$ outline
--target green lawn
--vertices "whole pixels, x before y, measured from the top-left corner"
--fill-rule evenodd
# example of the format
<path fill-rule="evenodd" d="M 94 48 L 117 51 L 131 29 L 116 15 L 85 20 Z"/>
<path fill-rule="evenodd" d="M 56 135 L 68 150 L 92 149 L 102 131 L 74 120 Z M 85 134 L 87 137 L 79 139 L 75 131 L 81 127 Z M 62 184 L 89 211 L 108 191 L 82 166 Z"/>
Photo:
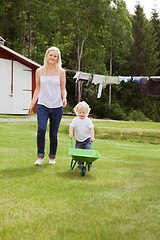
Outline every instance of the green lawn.
<path fill-rule="evenodd" d="M 96 135 L 96 140 L 92 147 L 101 154 L 101 158 L 95 161 L 94 165 L 90 172 L 82 177 L 76 167 L 73 171 L 69 170 L 71 158 L 68 154 L 68 148 L 71 144 L 68 135 L 68 130 L 69 122 L 61 122 L 59 134 L 59 144 L 56 161 L 56 165 L 52 166 L 48 165 L 48 148 L 49 144 L 47 131 L 46 138 L 46 155 L 43 166 L 38 167 L 32 166 L 36 158 L 36 132 L 37 126 L 36 122 L 28 122 L 0 123 L 0 196 L 0 240 L 94 240 L 160 240 L 160 149 L 159 145 L 160 131 L 160 123 L 114 122 L 94 122 Z"/>

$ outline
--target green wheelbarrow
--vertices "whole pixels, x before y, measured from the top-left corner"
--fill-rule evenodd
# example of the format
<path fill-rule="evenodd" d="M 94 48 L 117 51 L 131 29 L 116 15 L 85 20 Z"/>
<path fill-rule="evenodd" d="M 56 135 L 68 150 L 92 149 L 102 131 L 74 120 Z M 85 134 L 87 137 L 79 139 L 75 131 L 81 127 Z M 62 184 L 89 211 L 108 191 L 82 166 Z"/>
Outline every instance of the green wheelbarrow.
<path fill-rule="evenodd" d="M 68 148 L 69 155 L 73 156 L 72 157 L 71 163 L 70 165 L 70 169 L 73 170 L 77 162 L 79 162 L 79 167 L 81 175 L 84 176 L 88 169 L 89 172 L 90 170 L 90 164 L 91 164 L 97 159 L 101 157 L 99 153 L 95 150 L 82 149 L 74 148 L 73 145 L 73 140 L 71 137 L 71 142 L 72 148 Z M 84 165 L 81 165 L 80 162 L 84 162 Z M 92 147 L 92 141 L 91 143 L 91 149 Z"/>

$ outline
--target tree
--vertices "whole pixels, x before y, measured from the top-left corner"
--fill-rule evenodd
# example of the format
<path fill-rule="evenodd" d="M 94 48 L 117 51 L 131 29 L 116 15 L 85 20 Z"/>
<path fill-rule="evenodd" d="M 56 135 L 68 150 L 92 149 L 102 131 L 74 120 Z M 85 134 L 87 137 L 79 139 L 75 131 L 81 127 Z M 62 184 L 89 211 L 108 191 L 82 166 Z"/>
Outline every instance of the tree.
<path fill-rule="evenodd" d="M 157 40 L 156 35 L 151 27 L 151 26 L 146 18 L 142 7 L 138 4 L 134 7 L 136 8 L 135 13 L 132 18 L 132 33 L 134 41 L 131 53 L 131 63 L 130 68 L 131 66 L 131 72 L 132 76 L 150 76 L 156 74 L 158 70 L 158 54 L 156 50 L 157 46 Z"/>
<path fill-rule="evenodd" d="M 153 9 L 150 23 L 155 35 L 156 35 L 157 41 L 157 45 L 156 50 L 159 64 L 158 62 L 158 69 L 157 74 L 159 77 L 160 73 L 160 19 L 157 11 L 155 10 L 157 9 Z"/>
<path fill-rule="evenodd" d="M 130 49 L 133 41 L 131 29 L 132 29 L 132 24 L 130 20 L 130 17 L 125 5 L 124 1 L 118 0 L 114 1 L 112 1 L 112 3 L 109 7 L 108 11 L 106 12 L 105 19 L 105 25 L 103 29 L 104 39 L 104 44 L 106 51 L 106 65 L 108 72 L 112 75 L 123 75 L 127 74 L 127 65 L 128 67 L 127 61 L 130 53 Z"/>
<path fill-rule="evenodd" d="M 22 28 L 20 12 L 23 7 L 23 1 L 15 0 L 14 1 L 10 0 L 1 0 L 0 3 L 0 24 L 1 36 L 5 39 L 8 46 L 18 51 L 19 52 L 21 52 L 21 46 L 22 48 L 21 41 L 21 34 Z"/>
<path fill-rule="evenodd" d="M 70 49 L 71 56 L 73 56 L 72 60 L 72 66 L 75 70 L 79 71 L 83 71 L 87 69 L 93 69 L 92 66 L 93 62 L 97 61 L 97 57 L 96 50 L 98 53 L 101 48 L 100 44 L 96 44 L 99 40 L 99 35 L 100 29 L 102 25 L 103 20 L 104 6 L 107 7 L 106 1 L 102 0 L 67 0 L 63 6 L 63 10 L 61 7 L 58 11 L 58 15 L 60 16 L 61 21 L 59 28 L 59 33 L 61 37 L 60 45 L 64 47 L 64 42 L 67 43 Z M 77 99 L 79 102 L 81 99 L 81 93 L 83 82 L 78 81 L 76 85 Z M 101 55 L 99 53 L 99 62 L 102 61 Z M 87 60 L 92 58 L 90 55 L 94 56 L 91 61 Z M 64 22 L 67 27 L 67 30 L 64 26 Z M 65 2 L 61 0 L 60 3 Z M 71 62 L 69 59 L 68 62 Z"/>

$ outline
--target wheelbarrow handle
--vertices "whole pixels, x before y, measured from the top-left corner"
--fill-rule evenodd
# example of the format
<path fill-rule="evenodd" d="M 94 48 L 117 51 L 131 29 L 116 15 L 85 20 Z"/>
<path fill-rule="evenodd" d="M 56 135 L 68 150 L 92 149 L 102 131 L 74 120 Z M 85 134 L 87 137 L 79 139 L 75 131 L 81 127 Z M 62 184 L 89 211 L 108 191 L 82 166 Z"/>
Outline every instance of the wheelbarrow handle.
<path fill-rule="evenodd" d="M 92 142 L 91 140 L 91 144 L 90 149 L 92 149 L 93 140 Z"/>
<path fill-rule="evenodd" d="M 73 140 L 71 136 L 71 145 L 73 149 Z"/>

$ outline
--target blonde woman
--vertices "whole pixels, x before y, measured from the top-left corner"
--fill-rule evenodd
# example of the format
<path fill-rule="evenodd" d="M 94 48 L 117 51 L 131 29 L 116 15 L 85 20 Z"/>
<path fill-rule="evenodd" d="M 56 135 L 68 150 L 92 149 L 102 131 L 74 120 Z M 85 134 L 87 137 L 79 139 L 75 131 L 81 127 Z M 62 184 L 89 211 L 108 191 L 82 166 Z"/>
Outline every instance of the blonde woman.
<path fill-rule="evenodd" d="M 57 136 L 60 122 L 62 117 L 63 111 L 63 107 L 67 106 L 66 78 L 65 71 L 62 67 L 61 57 L 60 50 L 56 47 L 50 47 L 46 52 L 44 58 L 44 65 L 36 70 L 36 87 L 31 104 L 29 110 L 29 114 L 32 114 L 35 105 L 38 99 L 37 110 L 37 117 L 38 125 L 37 138 L 37 142 L 38 158 L 34 164 L 35 165 L 40 165 L 43 163 L 43 159 L 45 155 L 45 133 L 46 133 L 48 118 L 50 121 L 50 134 L 49 132 L 50 140 L 50 147 L 49 160 L 49 164 L 56 164 L 55 159 L 57 150 L 58 142 Z"/>

